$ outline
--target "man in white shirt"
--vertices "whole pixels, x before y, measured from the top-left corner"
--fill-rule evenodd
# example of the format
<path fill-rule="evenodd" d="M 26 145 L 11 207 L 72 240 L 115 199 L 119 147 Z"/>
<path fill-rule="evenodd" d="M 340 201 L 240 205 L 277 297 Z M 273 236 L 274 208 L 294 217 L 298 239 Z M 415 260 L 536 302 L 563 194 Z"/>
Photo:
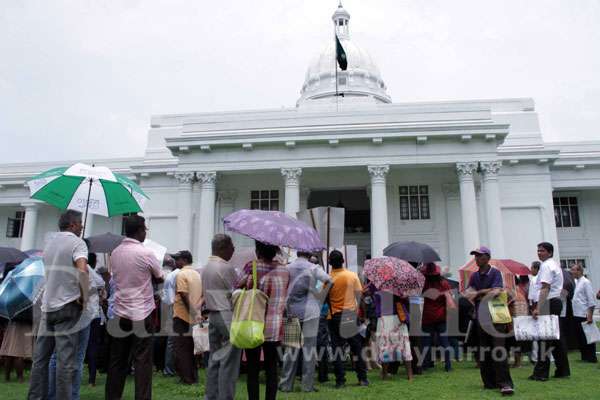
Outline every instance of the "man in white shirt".
<path fill-rule="evenodd" d="M 531 263 L 530 271 L 531 269 L 531 274 L 529 277 L 529 283 L 528 296 L 529 304 L 532 305 L 538 302 L 539 296 L 539 291 L 537 285 L 537 280 L 539 271 L 541 264 L 538 260 Z"/>
<path fill-rule="evenodd" d="M 572 302 L 573 306 L 574 323 L 578 333 L 578 339 L 581 356 L 581 360 L 585 362 L 597 363 L 596 348 L 595 342 L 588 345 L 582 324 L 593 324 L 593 314 L 596 304 L 596 300 L 591 283 L 584 275 L 584 268 L 579 264 L 572 264 L 571 271 L 576 283 L 574 294 Z"/>
<path fill-rule="evenodd" d="M 176 280 L 182 266 L 181 264 L 177 263 L 169 256 L 170 261 L 172 260 L 173 269 L 168 273 L 166 275 L 161 296 L 161 300 L 167 315 L 162 319 L 165 321 L 169 321 L 169 324 L 172 324 L 173 316 L 173 306 L 176 294 Z M 176 376 L 175 368 L 174 349 L 174 335 L 168 335 L 165 351 L 165 364 L 163 372 L 164 376 Z"/>
<path fill-rule="evenodd" d="M 533 305 L 532 316 L 535 320 L 540 315 L 553 315 L 560 316 L 563 306 L 561 295 L 563 287 L 563 275 L 560 266 L 553 258 L 554 249 L 552 244 L 547 242 L 543 242 L 538 245 L 538 258 L 542 262 L 539 273 L 536 280 L 536 289 L 539 290 L 539 297 L 537 303 Z M 566 347 L 564 342 L 559 340 L 553 340 L 549 341 L 540 341 L 538 352 L 538 360 L 535 365 L 533 373 L 528 379 L 538 381 L 547 381 L 549 377 L 550 364 L 549 353 L 550 349 L 555 360 L 556 368 L 554 378 L 564 378 L 570 376 L 570 370 Z"/>

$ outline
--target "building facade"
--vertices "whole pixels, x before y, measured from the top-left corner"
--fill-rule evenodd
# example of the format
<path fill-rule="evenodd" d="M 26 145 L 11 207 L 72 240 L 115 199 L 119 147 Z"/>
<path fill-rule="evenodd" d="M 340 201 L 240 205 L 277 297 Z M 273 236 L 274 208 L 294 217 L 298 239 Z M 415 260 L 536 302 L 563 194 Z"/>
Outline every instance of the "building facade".
<path fill-rule="evenodd" d="M 335 72 L 335 48 L 332 42 L 310 63 L 300 97 L 293 108 L 283 109 L 152 116 L 145 155 L 139 158 L 103 160 L 72 160 L 61 163 L 36 163 L 0 165 L 0 235 L 0 244 L 27 249 L 43 247 L 45 233 L 55 231 L 59 210 L 29 199 L 26 179 L 46 169 L 78 161 L 104 165 L 137 181 L 150 198 L 144 211 L 150 229 L 149 237 L 173 250 L 191 249 L 201 264 L 209 254 L 212 235 L 223 230 L 222 217 L 242 207 L 281 210 L 292 215 L 303 209 L 321 206 L 337 206 L 346 208 L 346 244 L 357 244 L 361 261 L 367 253 L 378 256 L 386 245 L 397 240 L 414 240 L 431 244 L 442 256 L 442 264 L 455 270 L 466 262 L 470 250 L 484 243 L 490 247 L 497 258 L 511 258 L 527 263 L 536 259 L 536 243 L 546 240 L 557 245 L 557 255 L 564 263 L 581 262 L 597 288 L 600 284 L 600 252 L 593 243 L 600 241 L 600 142 L 544 143 L 533 99 L 501 99 L 411 103 L 393 103 L 380 73 L 369 54 L 350 39 L 350 14 L 340 6 L 333 15 L 333 24 L 348 57 L 348 70 Z M 87 233 L 121 232 L 121 218 L 92 217 L 88 224 Z M 248 239 L 235 235 L 238 247 L 252 244 Z"/>

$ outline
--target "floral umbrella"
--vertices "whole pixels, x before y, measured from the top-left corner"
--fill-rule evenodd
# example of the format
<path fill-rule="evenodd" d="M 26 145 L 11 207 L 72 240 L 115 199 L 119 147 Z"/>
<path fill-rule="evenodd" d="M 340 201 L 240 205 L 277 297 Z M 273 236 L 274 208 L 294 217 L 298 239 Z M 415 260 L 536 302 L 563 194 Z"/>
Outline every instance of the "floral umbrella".
<path fill-rule="evenodd" d="M 425 277 L 407 262 L 398 258 L 385 256 L 371 259 L 365 262 L 364 273 L 367 279 L 369 279 L 377 289 L 390 292 L 397 296 L 402 297 L 417 296 L 421 294 L 425 281 Z"/>

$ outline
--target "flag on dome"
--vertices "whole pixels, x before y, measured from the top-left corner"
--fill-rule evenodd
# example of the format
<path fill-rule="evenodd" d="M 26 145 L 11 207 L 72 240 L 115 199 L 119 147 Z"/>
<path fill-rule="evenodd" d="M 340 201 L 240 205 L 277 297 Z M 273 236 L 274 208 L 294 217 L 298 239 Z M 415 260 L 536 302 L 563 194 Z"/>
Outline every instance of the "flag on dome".
<path fill-rule="evenodd" d="M 344 71 L 347 70 L 348 63 L 345 51 L 336 33 L 336 59 L 340 69 Z"/>

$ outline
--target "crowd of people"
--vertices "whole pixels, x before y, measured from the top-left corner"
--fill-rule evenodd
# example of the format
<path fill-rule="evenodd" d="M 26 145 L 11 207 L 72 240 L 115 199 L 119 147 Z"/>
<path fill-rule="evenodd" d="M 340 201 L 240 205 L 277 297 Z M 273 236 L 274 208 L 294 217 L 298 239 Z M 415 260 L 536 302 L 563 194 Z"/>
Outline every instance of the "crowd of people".
<path fill-rule="evenodd" d="M 346 387 L 346 366 L 352 366 L 359 386 L 369 386 L 368 369 L 379 369 L 382 379 L 389 379 L 403 365 L 408 381 L 434 367 L 436 362 L 443 362 L 445 373 L 452 373 L 453 362 L 472 353 L 480 369 L 483 386 L 509 396 L 516 390 L 508 367 L 511 356 L 518 367 L 525 352 L 535 364 L 530 380 L 548 381 L 552 359 L 556 367 L 554 379 L 570 376 L 566 337 L 576 336 L 583 361 L 597 362 L 595 344 L 588 345 L 581 324 L 592 323 L 597 298 L 581 264 L 564 271 L 553 257 L 553 244 L 540 242 L 537 249 L 539 261 L 532 264 L 530 276 L 516 276 L 515 289 L 508 292 L 501 272 L 490 265 L 491 250 L 483 246 L 471 252 L 478 266 L 461 294 L 435 263 L 413 264 L 426 278 L 421 296 L 401 297 L 379 289 L 362 275 L 345 268 L 344 254 L 334 249 L 324 261 L 318 255 L 300 251 L 288 265 L 279 247 L 256 241 L 256 259 L 240 266 L 230 263 L 236 249 L 230 236 L 218 233 L 212 240 L 212 255 L 197 269 L 189 249 L 166 256 L 162 264 L 145 245 L 147 228 L 143 217 L 135 215 L 124 218 L 125 239 L 110 253 L 110 268 L 96 268 L 96 256 L 81 238 L 82 215 L 69 210 L 60 217 L 59 232 L 47 244 L 43 252 L 46 280 L 38 311 L 34 306 L 28 317 L 11 321 L 5 329 L 0 354 L 7 357 L 5 368 L 8 380 L 13 366 L 22 382 L 24 359 L 32 357 L 29 399 L 78 399 L 84 361 L 88 362 L 90 385 L 95 386 L 97 369 L 106 371 L 105 397 L 109 400 L 121 399 L 128 375 L 134 375 L 135 399 L 151 399 L 154 368 L 169 376 L 177 376 L 181 384 L 198 384 L 198 365 L 205 367 L 205 399 L 210 400 L 234 399 L 239 374 L 245 372 L 248 399 L 260 399 L 260 369 L 265 371 L 265 400 L 275 400 L 278 392 L 291 392 L 299 375 L 303 392 L 318 392 L 318 383 L 327 382 L 332 365 L 336 389 Z M 494 322 L 487 303 L 505 293 L 513 316 L 558 315 L 561 319 L 561 340 L 518 343 L 511 334 L 512 324 Z M 242 349 L 231 344 L 230 335 L 236 297 L 240 289 L 259 289 L 268 299 L 260 317 L 264 320 L 264 340 L 259 347 Z M 207 335 L 208 346 L 199 352 L 195 335 Z M 570 324 L 564 323 L 567 310 L 572 316 Z M 332 268 L 328 274 L 322 265 Z"/>

